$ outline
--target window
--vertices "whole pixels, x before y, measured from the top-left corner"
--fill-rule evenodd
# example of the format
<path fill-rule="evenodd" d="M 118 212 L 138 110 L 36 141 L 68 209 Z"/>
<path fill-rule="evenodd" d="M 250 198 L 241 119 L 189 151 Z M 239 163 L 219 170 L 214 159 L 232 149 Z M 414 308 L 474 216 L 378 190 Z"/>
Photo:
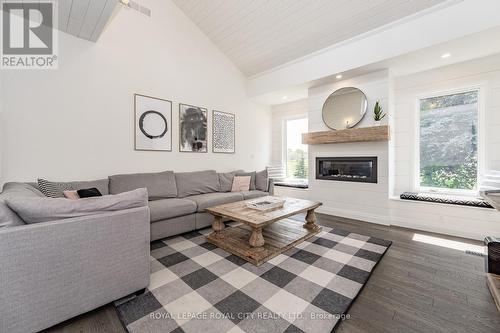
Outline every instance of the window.
<path fill-rule="evenodd" d="M 302 133 L 306 133 L 308 130 L 308 118 L 301 118 L 299 119 L 290 119 L 285 121 L 286 131 L 286 176 L 288 179 L 303 180 L 307 180 L 308 176 L 308 146 L 302 144 Z"/>
<path fill-rule="evenodd" d="M 477 190 L 478 166 L 478 90 L 472 90 L 464 92 L 420 99 L 419 108 L 420 123 L 419 130 L 419 187 L 424 190 L 453 192 L 472 192 Z"/>

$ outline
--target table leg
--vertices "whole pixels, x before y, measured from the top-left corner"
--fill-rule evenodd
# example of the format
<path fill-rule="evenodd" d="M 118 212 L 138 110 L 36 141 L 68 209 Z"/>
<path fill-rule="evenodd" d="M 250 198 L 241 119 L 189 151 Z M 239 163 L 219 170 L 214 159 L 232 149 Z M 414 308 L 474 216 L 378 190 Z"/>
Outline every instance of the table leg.
<path fill-rule="evenodd" d="M 249 244 L 253 247 L 262 247 L 265 243 L 262 233 L 262 228 L 252 228 L 252 233 L 249 239 Z"/>
<path fill-rule="evenodd" d="M 305 220 L 306 220 L 306 224 L 303 225 L 304 228 L 311 230 L 317 230 L 320 228 L 316 223 L 317 219 L 314 210 L 307 211 L 307 212 Z"/>
<path fill-rule="evenodd" d="M 214 219 L 212 223 L 212 227 L 214 234 L 215 232 L 216 237 L 220 237 L 221 233 L 220 233 L 223 229 L 224 231 L 225 225 L 223 221 L 222 222 L 222 217 L 216 216 L 214 216 Z"/>

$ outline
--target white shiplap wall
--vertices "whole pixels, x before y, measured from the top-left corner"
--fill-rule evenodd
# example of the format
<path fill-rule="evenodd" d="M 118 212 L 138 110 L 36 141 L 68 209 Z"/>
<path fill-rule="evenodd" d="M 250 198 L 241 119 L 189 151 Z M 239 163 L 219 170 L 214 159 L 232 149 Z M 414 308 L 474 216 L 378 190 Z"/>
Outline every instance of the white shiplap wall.
<path fill-rule="evenodd" d="M 309 197 L 313 200 L 322 201 L 323 205 L 318 211 L 329 214 L 368 221 L 383 224 L 389 224 L 388 213 L 388 142 L 369 142 L 367 143 L 353 143 L 314 145 L 309 145 Z M 387 112 L 389 92 L 389 76 L 387 70 L 310 89 L 308 103 L 309 113 L 309 132 L 328 130 L 322 119 L 322 106 L 327 97 L 334 91 L 339 88 L 352 86 L 361 89 L 368 98 L 368 112 L 357 127 L 367 127 L 373 125 L 372 111 L 376 101 L 380 100 L 383 107 Z M 378 184 L 341 182 L 315 179 L 315 158 L 322 156 L 378 156 Z"/>
<path fill-rule="evenodd" d="M 416 96 L 426 92 L 449 90 L 471 85 L 482 85 L 484 94 L 484 121 L 485 127 L 484 142 L 486 161 L 485 168 L 500 169 L 500 55 L 498 55 L 407 76 L 393 78 L 389 72 L 380 72 L 310 89 L 308 103 L 309 131 L 327 130 L 321 119 L 321 108 L 329 94 L 340 87 L 355 86 L 364 91 L 369 101 L 369 113 L 358 126 L 372 126 L 371 111 L 376 100 L 379 98 L 385 110 L 390 111 L 391 121 L 391 141 L 374 143 L 355 143 L 320 145 L 309 145 L 310 178 L 308 190 L 297 192 L 287 189 L 278 189 L 277 194 L 307 198 L 323 202 L 320 212 L 382 224 L 399 226 L 482 240 L 487 235 L 500 236 L 500 214 L 496 210 L 419 202 L 403 201 L 396 198 L 400 193 L 411 189 L 410 182 L 413 163 L 413 149 L 415 122 L 415 106 Z M 314 166 L 316 156 L 364 156 L 378 156 L 379 183 L 375 184 L 352 183 L 315 180 Z M 281 154 L 281 115 L 294 115 L 293 102 L 273 108 L 273 160 Z"/>
<path fill-rule="evenodd" d="M 431 93 L 448 91 L 456 89 L 479 86 L 481 90 L 483 113 L 483 118 L 480 124 L 481 145 L 484 156 L 484 170 L 493 169 L 500 170 L 500 55 L 488 57 L 432 70 L 412 75 L 396 78 L 394 84 L 394 101 L 395 109 L 393 121 L 393 138 L 394 154 L 391 158 L 392 167 L 394 171 L 394 185 L 390 195 L 397 198 L 402 192 L 413 190 L 413 180 L 415 176 L 415 149 L 417 112 L 416 107 L 419 96 Z M 414 202 L 405 202 L 397 200 L 390 200 L 390 212 L 392 224 L 480 239 L 486 235 L 500 236 L 500 213 L 494 210 Z"/>

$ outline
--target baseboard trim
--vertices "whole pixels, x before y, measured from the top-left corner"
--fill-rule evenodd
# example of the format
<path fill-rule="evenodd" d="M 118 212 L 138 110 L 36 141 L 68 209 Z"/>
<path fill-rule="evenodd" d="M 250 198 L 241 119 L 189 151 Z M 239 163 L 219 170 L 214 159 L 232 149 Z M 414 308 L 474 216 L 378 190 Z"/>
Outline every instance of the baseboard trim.
<path fill-rule="evenodd" d="M 393 217 L 390 218 L 392 226 L 396 226 L 406 228 L 428 232 L 436 233 L 446 235 L 464 238 L 478 240 L 483 240 L 485 235 L 472 232 L 469 232 L 433 226 L 426 224 L 420 224 L 408 218 Z"/>
<path fill-rule="evenodd" d="M 418 231 L 429 232 L 452 236 L 476 240 L 484 240 L 484 235 L 482 234 L 450 229 L 437 226 L 431 226 L 427 224 L 421 224 L 416 222 L 412 219 L 408 218 L 395 217 L 361 212 L 355 212 L 348 210 L 322 206 L 315 211 L 323 214 L 357 220 L 365 222 L 388 226 L 393 226 L 411 229 Z"/>
<path fill-rule="evenodd" d="M 316 210 L 318 213 L 352 219 L 378 224 L 388 226 L 390 226 L 390 218 L 387 216 L 373 214 L 360 212 L 355 212 L 348 210 L 340 209 L 329 207 L 322 206 Z"/>

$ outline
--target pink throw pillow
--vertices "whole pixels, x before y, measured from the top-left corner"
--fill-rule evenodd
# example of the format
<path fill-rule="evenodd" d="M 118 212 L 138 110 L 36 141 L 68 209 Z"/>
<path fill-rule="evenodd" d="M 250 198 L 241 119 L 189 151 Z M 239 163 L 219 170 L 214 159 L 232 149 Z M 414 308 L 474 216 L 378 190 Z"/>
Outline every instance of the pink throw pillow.
<path fill-rule="evenodd" d="M 75 191 L 71 190 L 64 190 L 63 193 L 64 197 L 68 199 L 75 200 L 80 199 L 80 198 L 76 190 Z"/>
<path fill-rule="evenodd" d="M 249 191 L 251 176 L 235 176 L 233 179 L 232 187 L 231 192 Z"/>

